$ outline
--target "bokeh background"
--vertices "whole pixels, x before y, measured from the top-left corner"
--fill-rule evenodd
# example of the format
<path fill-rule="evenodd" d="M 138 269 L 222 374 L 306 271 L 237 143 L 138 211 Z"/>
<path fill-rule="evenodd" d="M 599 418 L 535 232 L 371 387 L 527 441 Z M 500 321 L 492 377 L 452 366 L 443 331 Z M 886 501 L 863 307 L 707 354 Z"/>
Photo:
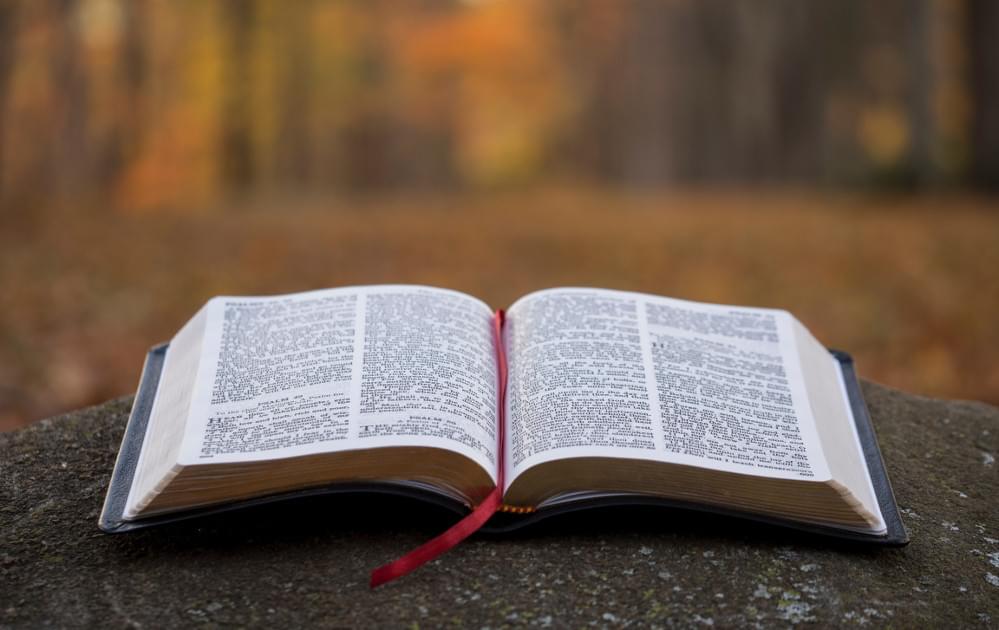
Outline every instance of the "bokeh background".
<path fill-rule="evenodd" d="M 147 347 L 169 338 L 204 301 L 215 294 L 267 294 L 351 284 L 426 283 L 470 292 L 499 307 L 534 289 L 563 285 L 604 286 L 694 299 L 790 309 L 826 343 L 854 353 L 862 376 L 926 395 L 999 401 L 999 3 L 989 0 L 763 0 L 751 3 L 710 0 L 273 1 L 261 0 L 0 0 L 0 429 L 13 429 L 45 416 L 133 391 Z"/>

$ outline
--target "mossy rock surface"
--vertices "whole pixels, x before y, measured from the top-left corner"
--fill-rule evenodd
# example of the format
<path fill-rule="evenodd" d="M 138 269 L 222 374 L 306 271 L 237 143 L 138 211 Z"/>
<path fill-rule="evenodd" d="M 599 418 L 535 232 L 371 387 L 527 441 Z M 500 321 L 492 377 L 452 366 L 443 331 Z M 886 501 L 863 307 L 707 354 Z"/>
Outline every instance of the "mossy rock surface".
<path fill-rule="evenodd" d="M 368 571 L 438 534 L 453 517 L 404 500 L 328 497 L 222 515 L 121 535 L 104 535 L 95 527 L 131 403 L 128 397 L 44 421 L 14 433 L 0 434 L 0 627 L 148 627 L 257 625 L 270 627 L 417 626 L 682 626 L 863 625 L 909 627 L 999 627 L 999 409 L 980 403 L 931 400 L 864 382 L 864 392 L 912 543 L 903 549 L 873 549 L 732 519 L 666 510 L 616 510 L 559 519 L 513 536 L 476 536 L 414 574 L 372 592 L 367 588 Z"/>

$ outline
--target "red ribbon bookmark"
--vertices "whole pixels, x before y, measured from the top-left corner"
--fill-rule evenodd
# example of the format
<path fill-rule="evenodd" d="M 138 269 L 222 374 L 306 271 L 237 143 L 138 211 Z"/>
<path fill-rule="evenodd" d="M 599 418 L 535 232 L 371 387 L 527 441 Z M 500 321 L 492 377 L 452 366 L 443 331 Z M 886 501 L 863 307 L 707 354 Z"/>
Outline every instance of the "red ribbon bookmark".
<path fill-rule="evenodd" d="M 496 512 L 501 503 L 502 490 L 498 486 L 469 514 L 443 533 L 396 560 L 375 569 L 371 574 L 370 587 L 374 588 L 405 575 L 448 551 L 477 530 Z"/>
<path fill-rule="evenodd" d="M 370 585 L 372 589 L 409 573 L 426 563 L 447 552 L 480 528 L 501 507 L 504 483 L 505 421 L 505 404 L 507 381 L 507 363 L 502 334 L 505 317 L 503 310 L 497 310 L 493 319 L 493 329 L 499 375 L 498 436 L 498 465 L 497 486 L 473 511 L 443 533 L 396 560 L 375 569 L 371 574 Z"/>

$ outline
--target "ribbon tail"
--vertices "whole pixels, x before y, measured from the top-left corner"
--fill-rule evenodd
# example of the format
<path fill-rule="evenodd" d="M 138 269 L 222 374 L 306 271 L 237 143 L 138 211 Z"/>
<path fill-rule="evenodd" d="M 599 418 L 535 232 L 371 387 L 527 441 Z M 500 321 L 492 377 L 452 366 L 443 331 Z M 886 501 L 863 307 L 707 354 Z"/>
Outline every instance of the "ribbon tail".
<path fill-rule="evenodd" d="M 443 533 L 403 556 L 372 571 L 369 584 L 372 589 L 403 576 L 445 553 L 476 531 L 498 510 L 501 504 L 501 488 L 496 488 L 470 513 Z"/>
<path fill-rule="evenodd" d="M 372 589 L 403 576 L 445 553 L 483 526 L 501 507 L 504 486 L 505 466 L 505 405 L 507 382 L 507 361 L 503 341 L 503 330 L 505 319 L 505 311 L 497 310 L 493 318 L 493 335 L 498 371 L 498 462 L 497 486 L 473 511 L 443 533 L 396 560 L 375 569 L 371 574 L 370 585 Z"/>

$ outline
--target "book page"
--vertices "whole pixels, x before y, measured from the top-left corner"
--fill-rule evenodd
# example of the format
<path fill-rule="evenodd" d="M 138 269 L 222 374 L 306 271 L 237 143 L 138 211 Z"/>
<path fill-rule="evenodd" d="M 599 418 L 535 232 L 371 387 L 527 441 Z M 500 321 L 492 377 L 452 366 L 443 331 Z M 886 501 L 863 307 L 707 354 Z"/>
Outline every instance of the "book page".
<path fill-rule="evenodd" d="M 458 292 L 418 286 L 376 286 L 324 290 L 276 297 L 217 297 L 207 304 L 206 335 L 181 457 L 181 464 L 254 461 L 344 450 L 394 446 L 425 446 L 455 450 L 480 464 L 495 479 L 497 455 L 497 378 L 490 309 L 484 303 Z"/>
<path fill-rule="evenodd" d="M 531 294 L 518 301 L 508 312 L 506 341 L 509 365 L 507 408 L 507 485 L 531 465 L 566 457 L 614 457 L 648 459 L 764 476 L 824 480 L 830 478 L 804 385 L 789 314 L 782 311 L 697 303 L 642 294 L 594 289 L 553 289 Z"/>

